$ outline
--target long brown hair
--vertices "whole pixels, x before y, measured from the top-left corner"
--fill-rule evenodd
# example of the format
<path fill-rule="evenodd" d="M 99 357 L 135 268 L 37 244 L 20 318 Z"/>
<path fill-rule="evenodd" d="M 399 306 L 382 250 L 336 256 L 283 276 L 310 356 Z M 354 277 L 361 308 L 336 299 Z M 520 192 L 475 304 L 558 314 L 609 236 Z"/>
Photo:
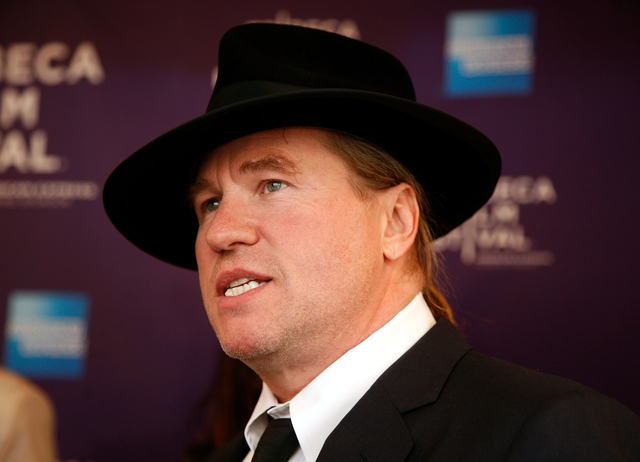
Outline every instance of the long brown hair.
<path fill-rule="evenodd" d="M 321 141 L 326 148 L 341 158 L 347 165 L 353 174 L 351 179 L 354 190 L 363 200 L 370 197 L 372 191 L 378 191 L 387 189 L 402 183 L 406 183 L 414 189 L 418 201 L 420 213 L 418 232 L 413 247 L 417 264 L 424 277 L 423 294 L 435 318 L 445 317 L 455 324 L 455 320 L 451 308 L 441 291 L 442 277 L 437 256 L 431 245 L 432 237 L 429 225 L 429 203 L 423 188 L 413 175 L 399 162 L 389 154 L 374 144 L 349 134 L 331 130 L 322 130 Z"/>

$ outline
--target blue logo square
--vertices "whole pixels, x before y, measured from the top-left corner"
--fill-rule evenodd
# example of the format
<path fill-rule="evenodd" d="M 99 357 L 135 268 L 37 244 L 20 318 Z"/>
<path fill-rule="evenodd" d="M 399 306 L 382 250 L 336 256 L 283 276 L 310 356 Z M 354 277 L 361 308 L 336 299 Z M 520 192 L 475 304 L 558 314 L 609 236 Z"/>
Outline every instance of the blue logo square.
<path fill-rule="evenodd" d="M 88 345 L 87 336 L 90 300 L 87 294 L 72 292 L 14 291 L 9 296 L 5 343 L 4 364 L 9 368 L 23 375 L 34 378 L 78 379 L 83 378 Z"/>
<path fill-rule="evenodd" d="M 451 12 L 447 20 L 447 34 L 445 43 L 444 90 L 445 94 L 452 97 L 530 94 L 532 90 L 535 65 L 535 12 L 525 9 L 516 10 L 484 10 Z"/>

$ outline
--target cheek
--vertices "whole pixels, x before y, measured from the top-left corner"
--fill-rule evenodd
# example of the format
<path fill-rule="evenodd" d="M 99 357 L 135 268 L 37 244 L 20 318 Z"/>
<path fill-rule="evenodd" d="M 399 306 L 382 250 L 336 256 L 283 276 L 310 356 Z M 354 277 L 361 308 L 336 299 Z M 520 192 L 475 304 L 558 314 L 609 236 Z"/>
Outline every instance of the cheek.
<path fill-rule="evenodd" d="M 216 262 L 217 256 L 216 252 L 213 250 L 207 241 L 206 232 L 201 226 L 198 231 L 196 238 L 194 249 L 199 272 L 204 272 L 208 275 Z"/>
<path fill-rule="evenodd" d="M 280 256 L 294 260 L 306 270 L 314 272 L 320 277 L 331 277 L 334 273 L 339 274 L 344 266 L 349 266 L 370 258 L 372 249 L 375 244 L 375 230 L 372 226 L 371 215 L 359 203 L 354 206 L 350 203 L 345 204 L 335 200 L 331 207 L 321 206 L 291 209 L 278 215 L 275 221 L 272 216 L 270 222 L 260 231 L 278 250 Z M 313 278 L 312 274 L 307 276 Z"/>
<path fill-rule="evenodd" d="M 200 264 L 201 260 L 204 264 L 205 258 L 205 251 L 207 247 L 204 234 L 201 227 L 199 229 L 196 238 L 194 249 L 196 255 L 196 259 L 200 268 Z"/>
<path fill-rule="evenodd" d="M 211 319 L 212 304 L 215 299 L 213 296 L 215 280 L 214 279 L 214 267 L 216 262 L 215 259 L 216 255 L 208 245 L 202 233 L 198 232 L 195 245 L 195 251 L 198 268 L 198 275 L 203 301 Z"/>
<path fill-rule="evenodd" d="M 345 230 L 346 220 L 344 214 L 338 213 L 333 208 L 321 207 L 288 207 L 288 208 L 268 217 L 261 221 L 260 229 L 263 235 L 268 236 L 269 240 L 281 246 L 292 246 L 301 247 L 310 252 L 316 246 L 336 241 Z"/>

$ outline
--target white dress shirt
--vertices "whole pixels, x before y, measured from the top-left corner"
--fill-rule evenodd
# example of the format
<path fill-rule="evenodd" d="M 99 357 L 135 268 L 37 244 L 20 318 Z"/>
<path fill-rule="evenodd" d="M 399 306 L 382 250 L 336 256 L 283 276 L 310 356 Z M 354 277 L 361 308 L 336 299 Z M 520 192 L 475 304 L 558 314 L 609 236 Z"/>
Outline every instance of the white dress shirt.
<path fill-rule="evenodd" d="M 410 303 L 384 326 L 346 353 L 327 368 L 302 390 L 290 402 L 279 404 L 270 389 L 263 383 L 262 392 L 251 417 L 245 429 L 245 438 L 251 450 L 242 462 L 250 462 L 259 440 L 267 425 L 267 414 L 274 418 L 290 418 L 301 447 L 290 457 L 289 462 L 315 462 L 328 436 L 382 374 L 387 369 L 409 349 L 435 324 L 435 319 L 420 292 Z"/>

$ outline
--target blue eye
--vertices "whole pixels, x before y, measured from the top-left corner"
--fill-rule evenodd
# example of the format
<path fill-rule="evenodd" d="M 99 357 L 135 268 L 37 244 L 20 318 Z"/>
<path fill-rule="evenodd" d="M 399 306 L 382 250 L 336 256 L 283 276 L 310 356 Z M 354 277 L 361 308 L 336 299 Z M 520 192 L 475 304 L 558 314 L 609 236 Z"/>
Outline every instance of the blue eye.
<path fill-rule="evenodd" d="M 287 185 L 280 181 L 270 181 L 266 183 L 266 187 L 269 192 L 275 192 L 282 189 Z"/>
<path fill-rule="evenodd" d="M 218 209 L 220 205 L 220 199 L 210 199 L 204 203 L 204 208 L 206 212 L 212 212 Z"/>

